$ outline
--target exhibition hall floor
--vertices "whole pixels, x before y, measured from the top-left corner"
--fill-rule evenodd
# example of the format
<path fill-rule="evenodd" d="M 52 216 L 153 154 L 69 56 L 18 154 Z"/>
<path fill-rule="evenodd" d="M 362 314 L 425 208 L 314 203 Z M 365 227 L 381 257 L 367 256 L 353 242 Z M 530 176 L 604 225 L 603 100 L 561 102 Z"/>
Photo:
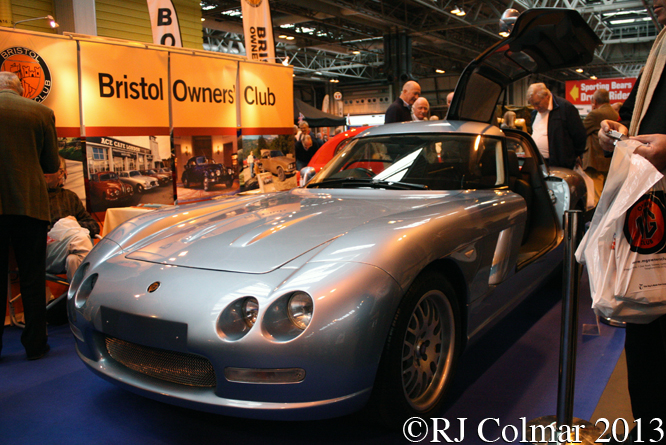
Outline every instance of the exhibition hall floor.
<path fill-rule="evenodd" d="M 76 355 L 73 336 L 66 325 L 49 328 L 49 342 L 52 349 L 44 359 L 28 363 L 19 340 L 21 329 L 6 327 L 0 369 L 0 442 L 30 444 L 223 444 L 405 444 L 410 443 L 400 430 L 390 431 L 368 421 L 364 413 L 328 420 L 305 422 L 280 422 L 239 419 L 209 414 L 164 404 L 129 393 L 99 378 L 86 368 Z M 505 443 L 501 438 L 502 429 L 512 425 L 520 429 L 521 417 L 528 421 L 543 416 L 556 414 L 556 407 L 559 354 L 561 283 L 554 280 L 526 301 L 464 354 L 447 404 L 441 415 L 454 425 L 448 430 L 451 441 L 464 433 L 461 444 L 486 444 L 479 435 L 479 426 L 486 440 L 500 439 L 496 443 Z M 607 385 L 620 357 L 624 341 L 624 330 L 600 324 L 598 335 L 579 335 L 574 416 L 585 420 L 611 416 L 624 417 L 630 424 L 630 411 L 621 369 Z M 580 327 L 595 330 L 595 318 L 590 308 L 588 287 L 584 275 L 581 288 Z M 440 435 L 438 443 L 446 443 L 446 439 Z"/>

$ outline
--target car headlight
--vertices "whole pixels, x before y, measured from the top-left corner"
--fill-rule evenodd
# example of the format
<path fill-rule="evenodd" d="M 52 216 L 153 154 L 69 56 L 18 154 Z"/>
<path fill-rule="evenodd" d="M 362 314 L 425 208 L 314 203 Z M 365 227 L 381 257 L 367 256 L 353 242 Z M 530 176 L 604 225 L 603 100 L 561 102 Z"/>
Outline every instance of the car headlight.
<path fill-rule="evenodd" d="M 217 176 L 220 176 L 221 174 L 221 172 L 218 168 L 215 172 Z"/>
<path fill-rule="evenodd" d="M 291 170 L 291 169 L 295 169 L 295 163 L 290 163 L 288 168 Z"/>
<path fill-rule="evenodd" d="M 253 297 L 250 297 L 245 299 L 242 305 L 242 315 L 244 320 L 248 327 L 252 327 L 256 323 L 258 312 L 259 307 L 257 299 Z"/>
<path fill-rule="evenodd" d="M 303 292 L 297 292 L 292 295 L 287 304 L 287 308 L 290 321 L 298 328 L 302 330 L 305 330 L 311 321 L 313 312 L 313 305 L 312 298 L 307 294 Z"/>
<path fill-rule="evenodd" d="M 254 297 L 244 297 L 236 300 L 229 304 L 220 314 L 216 324 L 217 332 L 219 337 L 227 340 L 236 341 L 244 337 L 256 323 L 259 310 L 258 300 Z"/>

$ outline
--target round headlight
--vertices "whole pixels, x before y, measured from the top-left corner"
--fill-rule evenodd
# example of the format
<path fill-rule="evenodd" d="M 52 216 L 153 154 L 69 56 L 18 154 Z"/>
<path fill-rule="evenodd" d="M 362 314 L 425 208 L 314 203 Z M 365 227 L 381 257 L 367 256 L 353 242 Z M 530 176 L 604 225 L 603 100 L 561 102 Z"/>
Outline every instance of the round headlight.
<path fill-rule="evenodd" d="M 216 175 L 219 176 L 220 176 L 221 172 L 218 168 L 216 171 Z"/>
<path fill-rule="evenodd" d="M 242 315 L 244 320 L 248 327 L 252 327 L 256 323 L 258 312 L 258 303 L 257 299 L 253 297 L 250 297 L 245 299 L 242 305 Z"/>
<path fill-rule="evenodd" d="M 311 321 L 313 312 L 313 303 L 311 297 L 307 294 L 303 292 L 296 292 L 290 298 L 287 305 L 289 319 L 298 329 L 305 330 Z"/>

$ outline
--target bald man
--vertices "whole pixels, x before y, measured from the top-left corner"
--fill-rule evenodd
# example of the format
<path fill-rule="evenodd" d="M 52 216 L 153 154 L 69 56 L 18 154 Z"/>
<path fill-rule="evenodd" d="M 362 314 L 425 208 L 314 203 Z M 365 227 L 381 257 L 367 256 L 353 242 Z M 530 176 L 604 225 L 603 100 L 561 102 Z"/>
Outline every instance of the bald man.
<path fill-rule="evenodd" d="M 411 111 L 411 107 L 420 95 L 421 91 L 420 85 L 414 81 L 408 81 L 403 86 L 401 94 L 388 108 L 385 115 L 385 124 L 397 122 L 412 121 Z"/>
<path fill-rule="evenodd" d="M 424 121 L 428 120 L 429 108 L 429 104 L 425 96 L 417 98 L 412 107 L 412 113 L 413 119 L 411 120 L 418 121 Z"/>

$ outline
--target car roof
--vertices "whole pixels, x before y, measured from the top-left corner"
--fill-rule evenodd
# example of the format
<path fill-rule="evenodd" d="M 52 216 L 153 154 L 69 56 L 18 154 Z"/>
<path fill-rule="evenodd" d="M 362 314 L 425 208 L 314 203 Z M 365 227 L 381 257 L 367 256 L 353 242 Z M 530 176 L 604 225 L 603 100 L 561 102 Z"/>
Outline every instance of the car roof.
<path fill-rule="evenodd" d="M 509 37 L 498 42 L 482 53 L 467 66 L 459 78 L 446 119 L 493 123 L 497 104 L 507 86 L 531 74 L 572 67 L 579 67 L 585 65 L 593 60 L 595 50 L 601 43 L 599 38 L 577 11 L 557 8 L 536 8 L 525 11 L 519 16 Z"/>

